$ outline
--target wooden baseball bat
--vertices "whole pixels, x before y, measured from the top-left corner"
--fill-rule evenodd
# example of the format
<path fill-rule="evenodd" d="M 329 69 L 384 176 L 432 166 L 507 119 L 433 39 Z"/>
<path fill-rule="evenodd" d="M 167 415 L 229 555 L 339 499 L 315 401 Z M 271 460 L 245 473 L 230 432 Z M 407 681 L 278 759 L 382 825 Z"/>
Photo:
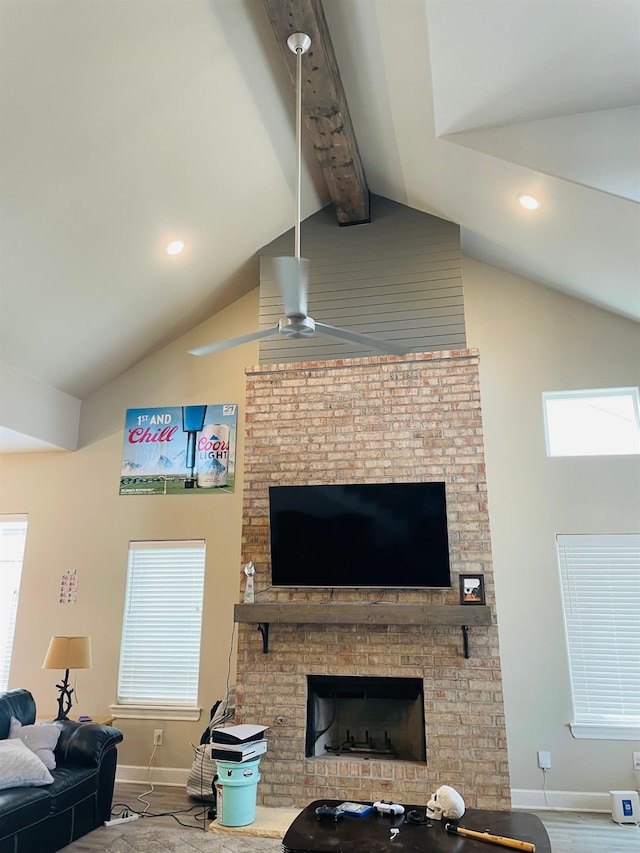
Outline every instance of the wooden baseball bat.
<path fill-rule="evenodd" d="M 464 828 L 447 823 L 444 827 L 448 832 L 470 837 L 498 845 L 525 851 L 529 851 L 529 853 L 535 853 L 535 844 L 528 842 L 501 836 L 494 835 L 487 832 L 480 832 Z"/>

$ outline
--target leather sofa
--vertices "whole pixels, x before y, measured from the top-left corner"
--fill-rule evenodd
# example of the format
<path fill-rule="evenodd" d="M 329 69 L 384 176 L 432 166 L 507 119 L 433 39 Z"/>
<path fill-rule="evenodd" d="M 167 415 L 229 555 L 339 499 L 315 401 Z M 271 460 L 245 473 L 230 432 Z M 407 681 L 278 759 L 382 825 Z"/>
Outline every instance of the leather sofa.
<path fill-rule="evenodd" d="M 117 760 L 117 744 L 123 740 L 122 732 L 115 727 L 68 721 L 58 721 L 54 723 L 61 730 L 54 752 L 56 767 L 50 771 L 54 782 L 38 787 L 11 787 L 0 790 L 0 853 L 54 853 L 99 826 L 110 817 Z M 32 694 L 23 688 L 0 693 L 0 740 L 8 737 L 12 715 L 24 726 L 35 724 L 36 706 Z"/>

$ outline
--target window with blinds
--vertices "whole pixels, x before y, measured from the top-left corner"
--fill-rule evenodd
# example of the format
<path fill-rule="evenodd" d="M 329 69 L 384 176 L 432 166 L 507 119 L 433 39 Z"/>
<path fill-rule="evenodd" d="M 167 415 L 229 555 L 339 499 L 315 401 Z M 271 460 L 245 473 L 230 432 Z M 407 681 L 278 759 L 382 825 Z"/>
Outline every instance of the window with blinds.
<path fill-rule="evenodd" d="M 152 541 L 130 542 L 117 696 L 120 717 L 128 715 L 119 706 L 193 708 L 197 705 L 205 563 L 205 541 Z"/>
<path fill-rule="evenodd" d="M 20 583 L 27 529 L 27 515 L 0 515 L 0 691 L 7 690 L 12 654 L 15 623 L 17 612 Z"/>
<path fill-rule="evenodd" d="M 640 534 L 618 535 L 558 535 L 557 539 L 574 707 L 573 735 L 579 737 L 635 739 L 640 735 Z"/>

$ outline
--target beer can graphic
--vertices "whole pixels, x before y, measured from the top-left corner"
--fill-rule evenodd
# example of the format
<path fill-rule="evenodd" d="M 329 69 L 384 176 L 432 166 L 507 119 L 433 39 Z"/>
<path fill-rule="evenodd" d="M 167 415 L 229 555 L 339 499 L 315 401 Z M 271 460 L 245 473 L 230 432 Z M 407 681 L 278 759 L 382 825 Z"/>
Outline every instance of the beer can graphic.
<path fill-rule="evenodd" d="M 197 446 L 197 487 L 208 489 L 227 485 L 228 477 L 230 433 L 229 425 L 224 424 L 205 424 L 202 430 L 198 435 Z"/>

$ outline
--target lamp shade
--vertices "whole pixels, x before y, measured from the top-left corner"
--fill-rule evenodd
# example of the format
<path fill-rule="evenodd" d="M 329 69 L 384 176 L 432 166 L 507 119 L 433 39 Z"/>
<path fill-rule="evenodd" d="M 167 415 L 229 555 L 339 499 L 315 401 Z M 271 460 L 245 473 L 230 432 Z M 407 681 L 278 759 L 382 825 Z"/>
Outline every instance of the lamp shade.
<path fill-rule="evenodd" d="M 74 637 L 53 636 L 51 640 L 42 666 L 43 669 L 69 669 L 90 668 L 92 664 L 91 647 L 91 638 L 86 636 Z"/>

